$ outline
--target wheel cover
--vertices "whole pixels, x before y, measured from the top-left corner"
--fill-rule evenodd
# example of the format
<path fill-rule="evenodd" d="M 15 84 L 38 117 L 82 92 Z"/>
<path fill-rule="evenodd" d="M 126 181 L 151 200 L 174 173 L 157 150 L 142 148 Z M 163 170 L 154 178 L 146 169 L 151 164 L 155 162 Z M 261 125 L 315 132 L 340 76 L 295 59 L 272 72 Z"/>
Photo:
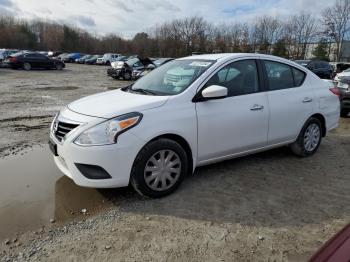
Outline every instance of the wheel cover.
<path fill-rule="evenodd" d="M 27 70 L 31 69 L 31 65 L 28 63 L 24 63 L 24 68 Z"/>
<path fill-rule="evenodd" d="M 153 190 L 158 191 L 163 191 L 168 189 L 172 187 L 178 180 L 180 176 L 181 172 L 181 161 L 179 156 L 174 151 L 170 150 L 160 150 L 151 156 L 147 162 L 144 171 L 144 179 L 148 187 Z"/>
<path fill-rule="evenodd" d="M 306 130 L 304 134 L 304 148 L 309 152 L 313 152 L 311 151 L 315 150 L 319 143 L 320 139 L 320 128 L 317 124 L 313 123 L 314 124 L 309 125 Z"/>

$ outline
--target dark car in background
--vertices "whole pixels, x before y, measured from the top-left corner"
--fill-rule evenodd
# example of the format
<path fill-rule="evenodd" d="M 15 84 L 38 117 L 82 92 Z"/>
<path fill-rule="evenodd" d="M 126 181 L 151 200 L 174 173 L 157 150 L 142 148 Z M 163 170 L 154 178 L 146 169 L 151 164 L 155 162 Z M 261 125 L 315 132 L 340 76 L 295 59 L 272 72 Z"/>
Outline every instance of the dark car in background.
<path fill-rule="evenodd" d="M 46 56 L 39 53 L 33 52 L 19 52 L 17 53 L 12 55 L 5 60 L 5 63 L 9 65 L 12 69 L 19 69 L 21 68 L 28 71 L 28 70 L 35 69 L 53 69 L 62 70 L 65 66 L 65 65 L 62 61 L 54 59 L 52 59 Z"/>
<path fill-rule="evenodd" d="M 143 69 L 149 65 L 154 63 L 152 61 L 150 58 L 145 58 L 135 57 L 125 61 L 114 62 L 113 67 L 112 67 L 107 70 L 107 74 L 113 78 L 115 79 L 119 79 L 121 78 L 125 80 L 131 80 L 132 78 L 132 74 L 133 70 L 139 70 Z"/>
<path fill-rule="evenodd" d="M 161 66 L 175 59 L 171 58 L 159 58 L 152 61 L 152 64 L 150 64 L 144 68 L 139 70 L 133 70 L 132 74 L 132 78 L 135 79 L 135 80 L 140 78 L 147 74 L 156 68 Z"/>
<path fill-rule="evenodd" d="M 323 79 L 332 79 L 334 70 L 332 66 L 327 62 L 326 61 L 312 60 L 296 60 L 295 62 L 307 68 L 318 76 Z"/>
<path fill-rule="evenodd" d="M 85 60 L 85 64 L 94 65 L 96 64 L 98 58 L 102 58 L 102 55 L 93 55 L 93 56 Z"/>

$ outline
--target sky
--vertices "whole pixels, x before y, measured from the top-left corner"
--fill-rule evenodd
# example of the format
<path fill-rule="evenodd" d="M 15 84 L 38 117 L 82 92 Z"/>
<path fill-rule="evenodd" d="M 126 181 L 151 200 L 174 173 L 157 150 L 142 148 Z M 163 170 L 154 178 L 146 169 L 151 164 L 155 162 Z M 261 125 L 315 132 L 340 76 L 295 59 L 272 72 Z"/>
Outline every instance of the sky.
<path fill-rule="evenodd" d="M 216 23 L 235 21 L 244 22 L 252 22 L 257 16 L 268 15 L 277 16 L 283 18 L 293 14 L 297 14 L 303 12 L 311 13 L 316 16 L 319 16 L 322 10 L 335 2 L 335 0 L 219 0 L 0 0 L 0 14 L 14 15 L 19 18 L 36 19 L 47 19 L 80 27 L 85 29 L 92 33 L 103 35 L 110 33 L 117 33 L 122 36 L 129 38 L 138 32 L 144 31 L 154 26 L 174 19 L 195 16 L 200 16 L 209 22 Z"/>

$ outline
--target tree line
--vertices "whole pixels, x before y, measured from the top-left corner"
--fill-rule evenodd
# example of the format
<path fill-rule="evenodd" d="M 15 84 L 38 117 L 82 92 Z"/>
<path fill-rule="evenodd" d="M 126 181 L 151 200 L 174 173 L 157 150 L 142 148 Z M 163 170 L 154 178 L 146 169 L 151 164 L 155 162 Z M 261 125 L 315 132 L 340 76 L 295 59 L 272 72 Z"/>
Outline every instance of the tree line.
<path fill-rule="evenodd" d="M 215 24 L 210 23 L 200 16 L 178 19 L 152 27 L 145 32 L 138 33 L 131 39 L 125 39 L 116 33 L 103 36 L 94 35 L 82 29 L 50 21 L 30 20 L 19 19 L 9 16 L 0 16 L 0 47 L 35 50 L 48 50 L 68 52 L 79 52 L 95 54 L 102 54 L 108 52 L 116 52 L 126 54 L 138 54 L 142 56 L 180 57 L 189 55 L 194 52 L 206 53 L 221 52 L 256 52 L 277 55 L 283 57 L 295 59 L 304 59 L 309 43 L 319 43 L 313 54 L 316 58 L 328 59 L 331 54 L 338 60 L 342 55 L 341 43 L 349 37 L 350 0 L 336 0 L 333 6 L 324 9 L 319 19 L 308 13 L 302 13 L 285 18 L 266 16 L 257 17 L 253 23 L 244 23 L 238 22 Z M 331 42 L 335 48 L 331 49 Z"/>

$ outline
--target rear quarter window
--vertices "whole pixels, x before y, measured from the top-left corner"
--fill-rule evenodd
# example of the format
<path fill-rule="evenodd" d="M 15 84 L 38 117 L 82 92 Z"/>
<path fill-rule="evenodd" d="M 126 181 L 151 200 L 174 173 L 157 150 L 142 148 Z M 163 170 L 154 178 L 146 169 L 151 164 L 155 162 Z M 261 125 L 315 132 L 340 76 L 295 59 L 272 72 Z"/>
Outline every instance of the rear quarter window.
<path fill-rule="evenodd" d="M 306 73 L 300 70 L 293 67 L 292 70 L 294 78 L 295 87 L 298 87 L 302 85 L 306 77 Z"/>

